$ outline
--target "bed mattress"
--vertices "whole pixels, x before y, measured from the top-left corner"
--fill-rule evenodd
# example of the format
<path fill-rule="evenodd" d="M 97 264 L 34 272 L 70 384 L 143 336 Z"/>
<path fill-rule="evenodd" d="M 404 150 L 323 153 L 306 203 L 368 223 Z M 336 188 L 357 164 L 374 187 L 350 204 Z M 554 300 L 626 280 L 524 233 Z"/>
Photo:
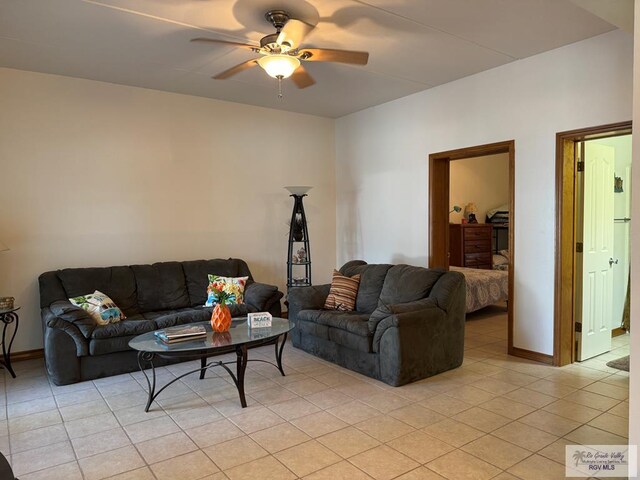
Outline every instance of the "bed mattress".
<path fill-rule="evenodd" d="M 508 300 L 508 271 L 481 269 L 476 269 L 451 266 L 449 270 L 461 272 L 465 277 L 467 290 L 466 303 L 466 308 L 467 314 L 488 306 Z"/>

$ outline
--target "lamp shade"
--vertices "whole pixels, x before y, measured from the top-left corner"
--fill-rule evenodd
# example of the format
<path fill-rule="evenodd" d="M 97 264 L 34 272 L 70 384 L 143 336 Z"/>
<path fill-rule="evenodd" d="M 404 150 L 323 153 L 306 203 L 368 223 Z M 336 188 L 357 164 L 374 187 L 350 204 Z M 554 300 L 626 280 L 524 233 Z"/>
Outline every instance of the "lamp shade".
<path fill-rule="evenodd" d="M 0 252 L 4 251 L 8 251 L 9 249 L 9 247 L 0 240 Z"/>
<path fill-rule="evenodd" d="M 284 188 L 289 191 L 292 195 L 298 195 L 298 196 L 306 194 L 313 187 L 309 186 L 285 186 Z"/>
<path fill-rule="evenodd" d="M 277 54 L 263 56 L 258 59 L 258 65 L 266 71 L 268 75 L 274 78 L 289 78 L 300 65 L 300 61 L 295 57 L 287 55 Z"/>

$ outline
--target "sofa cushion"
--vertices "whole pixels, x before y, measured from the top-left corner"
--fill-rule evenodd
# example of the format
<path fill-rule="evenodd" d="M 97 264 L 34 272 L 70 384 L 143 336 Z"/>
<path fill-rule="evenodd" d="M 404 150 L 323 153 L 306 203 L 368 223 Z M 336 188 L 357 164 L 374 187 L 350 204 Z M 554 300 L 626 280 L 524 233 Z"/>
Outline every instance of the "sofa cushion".
<path fill-rule="evenodd" d="M 199 322 L 206 322 L 210 320 L 212 311 L 212 308 L 201 308 L 199 309 L 191 309 L 182 311 L 170 312 L 153 312 L 159 314 L 159 315 L 154 318 L 156 329 L 160 329 L 177 325 Z"/>
<path fill-rule="evenodd" d="M 367 323 L 369 315 L 356 312 L 346 312 L 331 310 L 301 310 L 298 315 L 299 324 L 303 322 L 317 325 L 327 327 L 326 330 L 322 328 L 316 328 L 315 330 L 322 334 L 322 338 L 326 338 L 346 347 L 366 352 L 370 351 L 372 337 Z M 311 330 L 308 325 L 301 330 Z"/>
<path fill-rule="evenodd" d="M 156 329 L 155 324 L 153 321 L 145 319 L 142 315 L 136 315 L 116 323 L 104 325 L 97 325 L 91 334 L 91 339 L 101 339 L 133 335 L 137 335 L 151 331 Z"/>
<path fill-rule="evenodd" d="M 66 293 L 67 298 L 77 297 L 98 290 L 109 296 L 128 318 L 139 313 L 136 282 L 133 272 L 129 267 L 117 266 L 118 267 L 94 268 L 77 268 L 60 270 L 57 274 Z"/>
<path fill-rule="evenodd" d="M 145 319 L 155 321 L 159 318 L 166 316 L 184 312 L 188 313 L 201 309 L 196 309 L 192 307 L 186 307 L 188 308 L 161 310 L 157 311 L 145 312 L 142 315 Z"/>
<path fill-rule="evenodd" d="M 407 265 L 395 265 L 388 270 L 379 299 L 381 305 L 389 305 L 410 302 L 424 298 L 429 295 L 432 288 L 438 280 L 444 273 L 442 270 L 430 269 Z"/>
<path fill-rule="evenodd" d="M 329 328 L 328 326 L 319 324 L 312 322 L 302 320 L 298 320 L 296 323 L 295 328 L 305 335 L 309 335 L 324 339 L 325 340 L 329 340 L 329 336 L 328 332 Z"/>
<path fill-rule="evenodd" d="M 157 329 L 188 323 L 210 321 L 212 314 L 213 307 L 201 307 L 188 308 L 175 310 L 152 312 L 148 312 L 144 314 L 145 319 L 154 320 Z M 236 318 L 245 316 L 251 311 L 256 310 L 245 304 L 239 305 L 228 305 L 232 317 Z"/>
<path fill-rule="evenodd" d="M 91 339 L 89 343 L 89 356 L 95 356 L 120 352 L 131 351 L 131 349 L 128 345 L 129 341 L 133 339 L 137 334 L 132 335 L 120 336 L 105 338 L 101 338 Z"/>
<path fill-rule="evenodd" d="M 228 277 L 238 277 L 238 261 L 235 259 L 215 259 L 213 260 L 199 260 L 182 262 L 183 269 L 185 274 L 187 287 L 190 300 L 190 305 L 194 307 L 204 305 L 207 299 L 207 288 L 209 284 L 208 275 L 210 274 Z"/>
<path fill-rule="evenodd" d="M 182 264 L 178 262 L 161 262 L 150 265 L 133 265 L 131 268 L 135 276 L 138 294 L 138 304 L 141 312 L 146 312 L 184 308 L 190 306 L 190 301 Z"/>
<path fill-rule="evenodd" d="M 393 265 L 381 264 L 369 265 L 356 262 L 350 262 L 342 267 L 340 271 L 343 275 L 352 276 L 357 274 L 361 274 L 358 292 L 356 300 L 356 311 L 369 314 L 373 312 L 378 306 L 378 300 L 388 271 Z"/>
<path fill-rule="evenodd" d="M 343 329 L 333 327 L 329 327 L 328 332 L 329 340 L 337 344 L 350 349 L 366 353 L 372 352 L 372 336 L 362 336 Z"/>
<path fill-rule="evenodd" d="M 278 301 L 283 296 L 281 292 L 279 293 L 276 286 L 255 282 L 248 285 L 245 290 L 245 303 L 256 311 L 266 310 L 274 303 Z"/>

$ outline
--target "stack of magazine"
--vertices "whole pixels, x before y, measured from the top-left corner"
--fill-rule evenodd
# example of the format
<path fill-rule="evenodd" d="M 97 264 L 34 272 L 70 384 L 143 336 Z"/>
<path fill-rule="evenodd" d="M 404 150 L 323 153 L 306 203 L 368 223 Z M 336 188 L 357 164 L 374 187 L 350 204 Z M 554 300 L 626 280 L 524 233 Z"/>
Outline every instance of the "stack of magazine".
<path fill-rule="evenodd" d="M 197 340 L 206 338 L 207 334 L 205 327 L 202 325 L 182 325 L 178 326 L 170 327 L 154 332 L 156 337 L 166 344 L 171 344 L 179 342 Z"/>

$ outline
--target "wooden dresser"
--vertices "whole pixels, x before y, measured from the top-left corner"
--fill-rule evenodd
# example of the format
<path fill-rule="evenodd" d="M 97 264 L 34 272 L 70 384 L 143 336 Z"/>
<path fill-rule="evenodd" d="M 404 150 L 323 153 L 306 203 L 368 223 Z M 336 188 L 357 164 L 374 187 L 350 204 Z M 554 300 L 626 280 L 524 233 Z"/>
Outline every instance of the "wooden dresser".
<path fill-rule="evenodd" d="M 492 269 L 492 224 L 450 224 L 450 234 L 449 239 L 450 253 L 449 264 L 453 266 L 457 266 L 482 269 Z"/>

